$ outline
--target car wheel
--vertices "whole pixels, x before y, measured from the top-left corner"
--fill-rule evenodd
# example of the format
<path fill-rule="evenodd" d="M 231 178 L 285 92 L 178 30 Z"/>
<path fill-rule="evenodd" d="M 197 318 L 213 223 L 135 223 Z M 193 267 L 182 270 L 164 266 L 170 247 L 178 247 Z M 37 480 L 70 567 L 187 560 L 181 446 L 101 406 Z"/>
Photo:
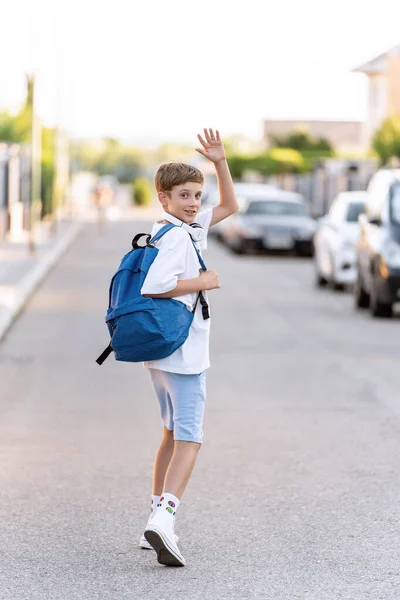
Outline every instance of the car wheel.
<path fill-rule="evenodd" d="M 324 276 L 322 274 L 319 267 L 318 256 L 316 252 L 314 252 L 314 258 L 313 265 L 314 263 L 315 283 L 316 287 L 321 288 L 326 287 L 328 284 L 328 279 Z"/>
<path fill-rule="evenodd" d="M 330 288 L 336 291 L 343 291 L 345 288 L 344 284 L 340 283 L 336 281 L 335 272 L 334 260 L 331 254 L 330 259 L 330 268 L 331 276 L 328 282 Z"/>
<path fill-rule="evenodd" d="M 312 257 L 314 256 L 316 252 L 314 243 L 312 241 L 306 242 L 296 241 L 295 239 L 294 244 L 294 250 L 296 255 L 300 257 Z"/>
<path fill-rule="evenodd" d="M 393 308 L 391 303 L 383 303 L 379 301 L 379 296 L 377 286 L 375 281 L 373 279 L 370 300 L 370 308 L 372 316 L 376 317 L 389 318 L 393 317 Z"/>
<path fill-rule="evenodd" d="M 362 279 L 360 273 L 359 273 L 357 277 L 356 282 L 354 286 L 354 291 L 355 303 L 357 308 L 368 308 L 370 303 L 370 296 L 365 289 L 363 285 Z"/>
<path fill-rule="evenodd" d="M 243 255 L 245 252 L 244 244 L 240 241 L 239 242 L 235 243 L 237 242 L 230 243 L 229 246 L 230 250 L 235 254 L 239 255 Z"/>

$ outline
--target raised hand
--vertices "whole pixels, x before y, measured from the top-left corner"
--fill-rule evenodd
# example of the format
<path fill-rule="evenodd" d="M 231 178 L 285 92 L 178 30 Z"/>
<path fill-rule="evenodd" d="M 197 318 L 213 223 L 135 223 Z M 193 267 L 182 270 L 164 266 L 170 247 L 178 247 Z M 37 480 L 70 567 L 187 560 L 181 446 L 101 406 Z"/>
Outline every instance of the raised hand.
<path fill-rule="evenodd" d="M 204 131 L 205 141 L 199 133 L 197 136 L 203 148 L 196 148 L 196 151 L 204 156 L 211 161 L 215 163 L 226 158 L 225 151 L 222 141 L 221 141 L 219 132 L 220 131 L 216 130 L 215 136 L 212 128 L 207 130 L 205 127 Z"/>

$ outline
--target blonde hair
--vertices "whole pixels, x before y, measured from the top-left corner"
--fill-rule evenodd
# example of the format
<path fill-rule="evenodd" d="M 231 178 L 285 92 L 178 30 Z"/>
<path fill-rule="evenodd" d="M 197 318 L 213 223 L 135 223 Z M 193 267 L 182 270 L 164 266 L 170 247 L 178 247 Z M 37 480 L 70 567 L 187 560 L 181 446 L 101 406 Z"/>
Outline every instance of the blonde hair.
<path fill-rule="evenodd" d="M 183 163 L 176 162 L 174 163 L 167 163 L 160 166 L 157 171 L 155 177 L 155 186 L 158 192 L 162 191 L 165 192 L 170 192 L 174 186 L 181 185 L 187 182 L 192 182 L 202 184 L 204 183 L 204 177 L 201 171 L 194 166 Z"/>

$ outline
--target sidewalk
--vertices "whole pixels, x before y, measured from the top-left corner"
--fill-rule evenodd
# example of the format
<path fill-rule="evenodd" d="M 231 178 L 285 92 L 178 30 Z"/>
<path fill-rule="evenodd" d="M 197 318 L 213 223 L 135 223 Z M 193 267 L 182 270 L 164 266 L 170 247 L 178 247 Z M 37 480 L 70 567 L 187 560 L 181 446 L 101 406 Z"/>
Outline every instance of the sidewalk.
<path fill-rule="evenodd" d="M 34 253 L 30 254 L 27 240 L 19 242 L 0 241 L 0 343 L 5 336 L 7 332 L 39 285 L 64 253 L 73 243 L 87 223 L 96 223 L 98 216 L 96 210 L 90 208 L 76 214 L 76 218 L 72 219 L 65 218 L 58 221 L 56 230 L 52 231 L 49 223 L 40 223 L 35 236 L 36 242 L 36 249 Z M 114 217 L 107 220 L 106 227 L 110 226 L 113 220 L 119 221 L 130 220 L 139 222 L 156 220 L 162 214 L 159 205 L 148 207 L 124 207 L 118 210 Z"/>
<path fill-rule="evenodd" d="M 84 226 L 84 221 L 64 219 L 57 222 L 56 231 L 51 230 L 50 224 L 40 224 L 35 234 L 36 248 L 34 253 L 30 253 L 27 241 L 14 242 L 8 241 L 0 241 L 0 341 L 1 341 L 33 293 L 66 250 L 70 247 Z"/>

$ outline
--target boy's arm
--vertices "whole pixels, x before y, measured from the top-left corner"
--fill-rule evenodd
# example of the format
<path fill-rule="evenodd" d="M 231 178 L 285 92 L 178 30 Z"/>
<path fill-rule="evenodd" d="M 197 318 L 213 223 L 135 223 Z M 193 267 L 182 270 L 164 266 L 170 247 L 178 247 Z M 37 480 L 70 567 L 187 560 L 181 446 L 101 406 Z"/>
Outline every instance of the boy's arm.
<path fill-rule="evenodd" d="M 160 294 L 142 294 L 146 297 L 157 298 L 172 298 L 191 293 L 197 293 L 201 291 L 215 289 L 220 287 L 218 276 L 215 270 L 208 270 L 206 271 L 201 271 L 199 277 L 185 280 L 178 280 L 175 288 L 167 292 Z"/>
<path fill-rule="evenodd" d="M 228 164 L 226 158 L 214 164 L 217 176 L 220 200 L 219 204 L 213 208 L 213 215 L 211 220 L 210 227 L 230 216 L 238 210 L 238 205 Z"/>
<path fill-rule="evenodd" d="M 224 147 L 217 129 L 215 136 L 212 128 L 208 131 L 204 128 L 205 140 L 198 134 L 198 139 L 204 148 L 196 148 L 197 151 L 213 162 L 216 170 L 220 199 L 220 203 L 214 208 L 210 226 L 212 226 L 228 217 L 238 210 L 238 205 L 230 172 L 225 153 Z"/>
<path fill-rule="evenodd" d="M 200 291 L 199 287 L 200 285 L 200 277 L 186 280 L 178 280 L 177 285 L 175 288 L 167 292 L 160 294 L 144 294 L 145 297 L 156 298 L 171 298 L 178 297 L 183 295 Z"/>

